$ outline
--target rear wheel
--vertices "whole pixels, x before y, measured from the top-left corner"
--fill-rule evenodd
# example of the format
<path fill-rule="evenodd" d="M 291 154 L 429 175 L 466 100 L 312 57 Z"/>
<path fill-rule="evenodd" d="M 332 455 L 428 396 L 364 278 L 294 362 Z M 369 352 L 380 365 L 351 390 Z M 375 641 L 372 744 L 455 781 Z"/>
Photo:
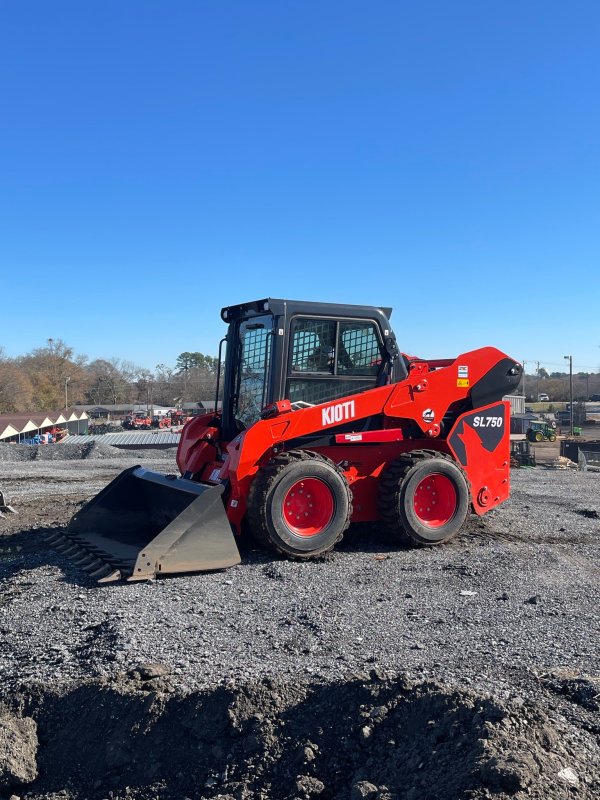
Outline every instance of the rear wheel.
<path fill-rule="evenodd" d="M 456 535 L 465 522 L 469 509 L 470 499 L 468 483 L 462 470 L 451 457 L 436 451 L 414 451 L 392 463 L 382 477 L 379 498 L 379 508 L 382 519 L 397 535 L 406 537 L 413 543 L 419 545 L 434 545 L 444 543 Z"/>
<path fill-rule="evenodd" d="M 247 519 L 254 535 L 262 544 L 286 556 L 302 559 L 317 557 L 331 550 L 341 539 L 350 522 L 352 511 L 352 494 L 341 469 L 328 459 L 318 453 L 303 451 L 292 451 L 276 456 L 257 473 L 249 493 Z"/>
<path fill-rule="evenodd" d="M 535 442 L 539 442 L 543 441 L 543 433 L 540 431 L 536 431 L 534 435 L 534 440 Z"/>

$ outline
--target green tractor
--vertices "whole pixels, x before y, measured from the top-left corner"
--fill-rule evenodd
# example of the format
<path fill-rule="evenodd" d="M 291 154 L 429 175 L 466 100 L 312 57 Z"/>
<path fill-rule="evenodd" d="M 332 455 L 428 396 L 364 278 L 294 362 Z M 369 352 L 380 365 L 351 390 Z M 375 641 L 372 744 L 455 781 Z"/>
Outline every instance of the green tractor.
<path fill-rule="evenodd" d="M 544 420 L 532 420 L 527 431 L 527 439 L 531 442 L 539 442 L 546 441 L 555 442 L 557 437 L 555 427 L 550 423 Z"/>

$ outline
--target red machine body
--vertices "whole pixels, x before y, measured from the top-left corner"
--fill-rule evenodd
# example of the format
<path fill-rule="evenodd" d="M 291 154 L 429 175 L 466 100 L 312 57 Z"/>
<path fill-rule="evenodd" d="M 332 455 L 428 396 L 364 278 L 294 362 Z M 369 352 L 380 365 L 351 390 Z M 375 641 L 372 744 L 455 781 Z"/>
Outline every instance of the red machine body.
<path fill-rule="evenodd" d="M 227 506 L 227 517 L 238 533 L 245 515 L 252 481 L 258 470 L 290 443 L 307 435 L 334 429 L 342 422 L 357 422 L 357 430 L 331 435 L 329 443 L 311 448 L 340 466 L 353 494 L 352 523 L 381 520 L 378 498 L 381 475 L 400 455 L 418 450 L 434 451 L 451 456 L 461 467 L 468 479 L 472 509 L 477 514 L 484 514 L 508 498 L 510 490 L 509 473 L 510 407 L 508 401 L 498 401 L 464 413 L 457 418 L 450 430 L 443 432 L 441 423 L 450 406 L 466 399 L 472 386 L 506 356 L 494 348 L 487 347 L 463 354 L 456 359 L 432 361 L 412 360 L 406 380 L 312 407 L 293 410 L 289 401 L 281 401 L 265 411 L 264 417 L 229 442 L 219 440 L 219 414 L 209 414 L 194 418 L 183 429 L 176 461 L 182 474 L 193 475 L 203 482 L 217 484 L 229 481 L 230 490 Z M 360 432 L 358 422 L 380 416 L 383 424 L 380 429 Z M 420 436 L 414 437 L 414 426 L 419 429 Z"/>

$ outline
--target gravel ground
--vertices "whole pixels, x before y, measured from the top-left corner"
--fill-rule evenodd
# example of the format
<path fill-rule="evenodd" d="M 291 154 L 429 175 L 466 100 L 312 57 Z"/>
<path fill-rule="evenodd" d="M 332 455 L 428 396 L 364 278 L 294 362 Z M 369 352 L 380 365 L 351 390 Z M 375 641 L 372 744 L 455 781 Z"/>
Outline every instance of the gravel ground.
<path fill-rule="evenodd" d="M 139 462 L 158 472 L 176 472 L 173 452 L 126 453 L 99 447 L 96 452 L 72 452 L 67 459 L 40 458 L 24 460 L 0 452 L 0 487 L 19 514 L 0 519 L 0 669 L 3 679 L 0 701 L 23 716 L 28 707 L 48 708 L 48 694 L 67 700 L 85 684 L 98 691 L 140 691 L 139 680 L 151 680 L 153 690 L 188 698 L 268 684 L 269 703 L 289 710 L 295 690 L 307 701 L 308 686 L 357 687 L 353 697 L 383 691 L 371 682 L 400 681 L 420 688 L 397 690 L 412 708 L 423 692 L 447 708 L 448 692 L 461 692 L 463 710 L 473 702 L 468 695 L 496 704 L 493 714 L 509 714 L 510 703 L 531 707 L 531 724 L 559 730 L 571 753 L 553 766 L 554 785 L 537 776 L 472 786 L 465 782 L 445 795 L 440 789 L 396 788 L 391 796 L 417 800 L 422 797 L 600 797 L 597 775 L 599 745 L 600 643 L 597 602 L 600 568 L 600 475 L 567 470 L 537 469 L 512 470 L 512 499 L 486 517 L 473 519 L 462 536 L 442 548 L 408 549 L 391 546 L 377 527 L 352 529 L 337 551 L 319 562 L 299 563 L 276 559 L 247 542 L 242 548 L 243 564 L 223 572 L 170 578 L 147 583 L 98 586 L 42 541 L 42 531 L 65 524 L 78 507 L 124 468 Z M 272 775 L 270 795 L 264 781 L 246 797 L 337 796 L 332 789 L 275 789 Z M 373 785 L 379 794 L 358 793 L 356 775 L 347 787 L 347 797 L 384 797 L 385 778 Z M 202 792 L 211 797 L 228 788 L 223 779 L 208 793 L 203 774 Z M 557 779 L 561 768 L 572 769 L 578 780 Z M 155 795 L 146 787 L 137 796 L 169 796 L 165 786 Z M 73 797 L 92 791 L 87 783 L 82 790 L 70 789 Z M 328 788 L 333 780 L 329 772 L 318 779 Z M 144 668 L 159 671 L 144 678 Z M 100 778 L 99 798 L 106 789 Z"/>

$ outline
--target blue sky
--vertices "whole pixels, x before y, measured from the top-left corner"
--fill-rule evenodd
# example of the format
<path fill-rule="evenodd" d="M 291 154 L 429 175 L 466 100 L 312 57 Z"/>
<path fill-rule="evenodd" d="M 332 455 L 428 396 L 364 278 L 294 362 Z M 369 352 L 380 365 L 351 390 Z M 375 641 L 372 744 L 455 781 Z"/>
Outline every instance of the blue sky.
<path fill-rule="evenodd" d="M 565 370 L 564 354 L 573 354 L 575 370 L 600 369 L 600 5 L 596 2 L 392 2 L 158 1 L 32 2 L 0 5 L 0 271 L 2 282 L 0 345 L 13 357 L 58 338 L 90 358 L 119 357 L 152 369 L 159 363 L 171 364 L 186 349 L 214 355 L 224 330 L 218 313 L 222 306 L 267 296 L 394 306 L 392 321 L 402 350 L 426 357 L 449 357 L 482 345 L 495 345 L 517 359 L 538 360 L 550 369 Z"/>

